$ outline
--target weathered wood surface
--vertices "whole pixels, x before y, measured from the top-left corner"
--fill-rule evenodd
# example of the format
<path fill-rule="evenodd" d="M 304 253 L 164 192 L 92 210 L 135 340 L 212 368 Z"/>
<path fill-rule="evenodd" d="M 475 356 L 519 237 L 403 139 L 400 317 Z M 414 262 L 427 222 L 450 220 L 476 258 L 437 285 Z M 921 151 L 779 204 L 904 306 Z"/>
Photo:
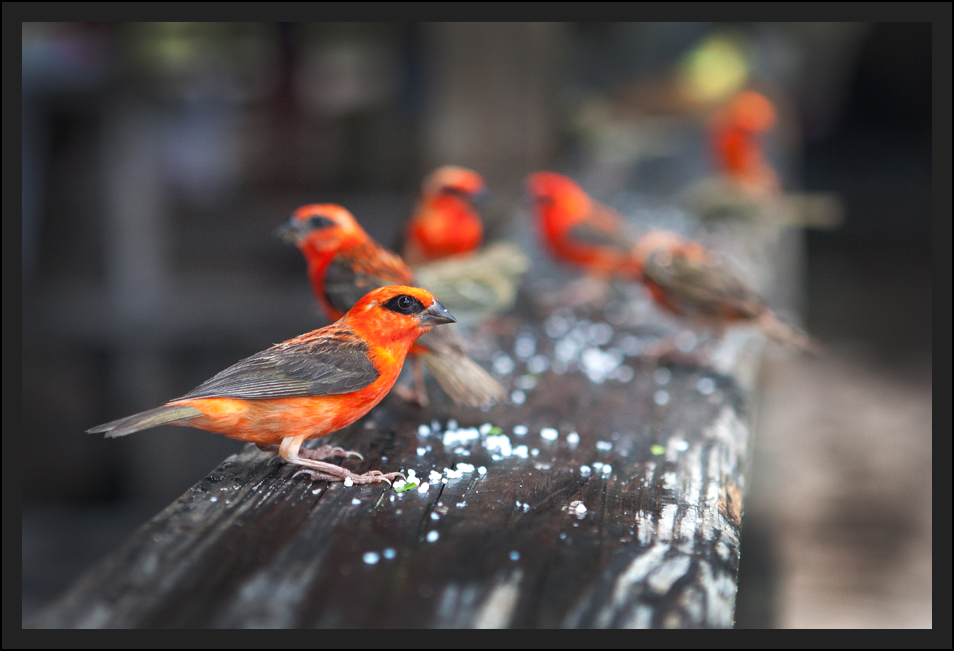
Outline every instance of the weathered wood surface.
<path fill-rule="evenodd" d="M 273 456 L 250 447 L 227 460 L 144 526 L 31 623 L 32 627 L 732 627 L 733 621 L 746 454 L 761 336 L 742 330 L 732 331 L 707 364 L 660 364 L 638 357 L 641 346 L 673 326 L 650 307 L 639 287 L 614 288 L 603 308 L 545 309 L 535 300 L 567 279 L 566 273 L 541 263 L 524 284 L 516 311 L 471 335 L 476 354 L 511 387 L 511 402 L 486 411 L 454 408 L 432 383 L 430 409 L 409 406 L 393 395 L 334 441 L 365 453 L 366 461 L 345 461 L 354 471 L 413 469 L 423 481 L 435 470 L 448 481 L 430 482 L 429 489 L 398 493 L 383 485 L 355 487 L 311 481 Z M 444 469 L 472 464 L 475 469 L 450 479 Z M 540 435 L 544 427 L 557 430 L 556 441 Z"/>

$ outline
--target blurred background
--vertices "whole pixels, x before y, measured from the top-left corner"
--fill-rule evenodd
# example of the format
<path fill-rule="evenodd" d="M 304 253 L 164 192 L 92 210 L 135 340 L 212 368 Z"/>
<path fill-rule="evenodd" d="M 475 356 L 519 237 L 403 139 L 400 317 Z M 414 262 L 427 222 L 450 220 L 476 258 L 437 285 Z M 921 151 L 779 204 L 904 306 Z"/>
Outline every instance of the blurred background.
<path fill-rule="evenodd" d="M 381 243 L 393 245 L 411 211 L 422 176 L 441 163 L 469 166 L 484 175 L 492 198 L 483 212 L 489 239 L 511 237 L 527 226 L 520 206 L 524 176 L 537 169 L 567 170 L 604 201 L 627 191 L 666 200 L 713 171 L 701 142 L 705 117 L 735 89 L 754 86 L 773 99 L 780 117 L 767 145 L 787 190 L 836 193 L 845 209 L 840 228 L 792 232 L 796 259 L 784 267 L 785 304 L 827 348 L 822 358 L 801 358 L 770 349 L 766 356 L 743 534 L 737 616 L 739 627 L 931 627 L 931 464 L 931 159 L 932 35 L 930 23 L 596 23 L 416 24 L 22 23 L 22 620 L 29 618 L 145 521 L 242 445 L 192 429 L 165 427 L 110 441 L 82 433 L 91 426 L 161 404 L 253 352 L 326 323 L 310 293 L 300 253 L 271 235 L 298 205 L 320 201 L 344 204 Z"/>

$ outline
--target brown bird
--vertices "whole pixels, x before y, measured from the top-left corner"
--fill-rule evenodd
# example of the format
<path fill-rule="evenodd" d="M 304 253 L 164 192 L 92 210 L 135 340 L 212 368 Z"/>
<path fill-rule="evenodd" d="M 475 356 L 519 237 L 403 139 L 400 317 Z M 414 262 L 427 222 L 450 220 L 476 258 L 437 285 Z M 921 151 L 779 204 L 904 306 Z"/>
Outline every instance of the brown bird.
<path fill-rule="evenodd" d="M 759 326 L 771 337 L 782 342 L 791 344 L 810 352 L 818 352 L 818 346 L 806 333 L 781 321 L 756 293 L 746 285 L 717 253 L 672 231 L 654 229 L 642 236 L 637 243 L 634 252 L 641 269 L 641 280 L 648 289 L 654 301 L 669 312 L 687 318 L 696 326 L 709 329 L 720 337 L 726 327 L 734 323 L 749 322 Z"/>

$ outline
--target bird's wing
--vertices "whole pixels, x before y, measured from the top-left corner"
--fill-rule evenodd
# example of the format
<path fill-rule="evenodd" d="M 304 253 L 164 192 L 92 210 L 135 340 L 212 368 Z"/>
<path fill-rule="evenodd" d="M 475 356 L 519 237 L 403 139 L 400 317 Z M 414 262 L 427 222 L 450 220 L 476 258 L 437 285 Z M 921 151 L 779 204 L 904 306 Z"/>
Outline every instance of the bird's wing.
<path fill-rule="evenodd" d="M 369 357 L 369 347 L 350 330 L 341 326 L 330 329 L 326 328 L 274 346 L 241 361 L 217 374 L 178 400 L 217 397 L 240 399 L 254 399 L 316 396 L 348 393 L 362 389 L 376 380 L 380 376 Z"/>
<path fill-rule="evenodd" d="M 686 312 L 718 316 L 755 317 L 765 309 L 760 297 L 743 282 L 723 262 L 716 262 L 664 249 L 657 249 L 647 259 L 643 269 L 644 277 L 664 288 L 672 299 L 679 303 Z"/>
<path fill-rule="evenodd" d="M 637 238 L 627 228 L 625 220 L 613 209 L 605 205 L 594 202 L 594 204 L 588 213 L 586 219 L 573 226 L 567 233 L 576 242 L 615 249 L 622 253 L 630 252 Z"/>
<path fill-rule="evenodd" d="M 325 273 L 324 280 L 325 298 L 330 305 L 342 314 L 351 309 L 365 294 L 374 289 L 390 285 L 413 285 L 413 273 L 397 255 L 383 248 L 371 239 L 363 243 L 350 247 L 334 256 Z"/>

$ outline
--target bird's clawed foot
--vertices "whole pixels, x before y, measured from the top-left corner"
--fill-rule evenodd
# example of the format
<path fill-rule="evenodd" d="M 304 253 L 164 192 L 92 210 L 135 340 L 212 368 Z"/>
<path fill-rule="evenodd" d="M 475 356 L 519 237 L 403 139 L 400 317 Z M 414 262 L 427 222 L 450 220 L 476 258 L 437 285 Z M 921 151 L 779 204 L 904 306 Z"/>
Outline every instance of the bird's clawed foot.
<path fill-rule="evenodd" d="M 302 457 L 315 460 L 321 460 L 334 457 L 345 457 L 343 458 L 353 457 L 359 460 L 364 460 L 363 455 L 358 452 L 344 449 L 337 446 L 325 445 L 315 449 L 310 449 L 302 447 L 299 451 L 299 456 Z"/>
<path fill-rule="evenodd" d="M 350 479 L 353 484 L 367 484 L 381 482 L 385 482 L 391 485 L 393 479 L 399 476 L 405 478 L 404 473 L 398 472 L 383 473 L 377 470 L 372 470 L 360 475 L 351 472 L 346 469 L 334 466 L 342 472 L 332 471 L 321 471 L 309 468 L 304 468 L 295 473 L 292 478 L 302 474 L 306 474 L 310 476 L 312 480 L 343 481 Z"/>

